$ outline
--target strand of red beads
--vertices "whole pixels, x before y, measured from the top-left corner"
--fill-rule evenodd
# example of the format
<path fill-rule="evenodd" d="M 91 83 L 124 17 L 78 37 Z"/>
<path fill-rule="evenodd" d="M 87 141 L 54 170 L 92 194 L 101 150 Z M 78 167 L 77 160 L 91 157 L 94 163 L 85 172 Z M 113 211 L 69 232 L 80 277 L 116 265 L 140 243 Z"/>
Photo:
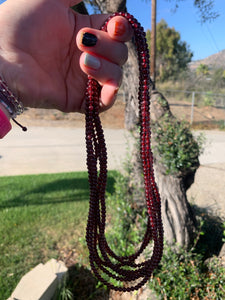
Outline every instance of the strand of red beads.
<path fill-rule="evenodd" d="M 145 188 L 145 193 L 148 215 L 148 223 L 145 235 L 142 244 L 137 252 L 131 256 L 121 257 L 116 255 L 110 248 L 105 237 L 106 208 L 105 203 L 105 194 L 107 179 L 107 152 L 104 135 L 99 116 L 99 99 L 101 88 L 99 84 L 89 76 L 86 93 L 86 136 L 87 164 L 89 177 L 90 195 L 90 202 L 88 219 L 86 233 L 86 239 L 89 251 L 90 265 L 96 277 L 109 288 L 123 292 L 137 290 L 148 281 L 153 271 L 158 265 L 161 259 L 163 250 L 163 228 L 161 218 L 161 206 L 160 197 L 154 177 L 153 164 L 153 159 L 150 142 L 151 135 L 150 128 L 150 102 L 149 89 L 150 85 L 149 62 L 149 54 L 144 30 L 134 17 L 126 12 L 115 13 L 109 17 L 101 29 L 105 32 L 109 20 L 115 16 L 123 16 L 128 20 L 134 30 L 134 34 L 139 63 L 139 92 L 138 97 L 139 101 L 140 123 L 140 155 L 142 160 Z M 153 243 L 153 249 L 151 258 L 142 263 L 135 263 L 135 261 L 148 245 L 151 240 Z M 118 286 L 109 283 L 111 277 L 118 282 Z"/>

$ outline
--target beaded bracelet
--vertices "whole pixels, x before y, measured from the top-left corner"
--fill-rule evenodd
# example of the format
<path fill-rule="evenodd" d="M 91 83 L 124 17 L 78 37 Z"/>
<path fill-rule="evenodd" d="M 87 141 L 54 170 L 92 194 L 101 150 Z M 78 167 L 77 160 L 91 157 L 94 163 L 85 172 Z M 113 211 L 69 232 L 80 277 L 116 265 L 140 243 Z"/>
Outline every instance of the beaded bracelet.
<path fill-rule="evenodd" d="M 23 113 L 24 109 L 22 102 L 17 99 L 14 95 L 9 89 L 7 85 L 0 76 L 0 96 L 1 102 L 5 108 L 9 111 L 11 118 L 17 118 L 15 117 Z"/>
<path fill-rule="evenodd" d="M 23 132 L 27 130 L 27 128 L 23 126 L 14 119 L 19 115 L 23 113 L 24 109 L 22 102 L 17 98 L 15 96 L 10 90 L 7 85 L 5 81 L 0 77 L 0 103 L 8 112 L 10 116 L 15 123 L 22 128 Z"/>
<path fill-rule="evenodd" d="M 105 236 L 106 214 L 105 194 L 107 179 L 107 152 L 104 135 L 99 116 L 99 99 L 101 90 L 101 86 L 93 78 L 89 77 L 86 92 L 86 137 L 87 163 L 89 178 L 90 195 L 89 210 L 86 234 L 86 239 L 89 252 L 89 258 L 91 267 L 96 277 L 105 285 L 111 289 L 123 292 L 127 292 L 136 290 L 140 288 L 148 281 L 151 276 L 153 271 L 158 265 L 161 259 L 163 251 L 163 228 L 161 214 L 161 204 L 160 197 L 154 177 L 153 162 L 153 158 L 150 141 L 151 136 L 150 127 L 150 103 L 149 88 L 151 84 L 149 70 L 149 53 L 144 30 L 134 17 L 127 13 L 116 13 L 109 17 L 101 29 L 106 32 L 109 20 L 115 16 L 122 16 L 126 18 L 133 28 L 139 64 L 139 92 L 138 96 L 139 102 L 140 128 L 140 158 L 142 162 L 145 191 L 146 204 L 148 213 L 146 231 L 143 241 L 136 253 L 129 256 L 118 256 L 109 246 Z M 137 260 L 150 242 L 152 243 L 152 256 L 141 262 Z"/>

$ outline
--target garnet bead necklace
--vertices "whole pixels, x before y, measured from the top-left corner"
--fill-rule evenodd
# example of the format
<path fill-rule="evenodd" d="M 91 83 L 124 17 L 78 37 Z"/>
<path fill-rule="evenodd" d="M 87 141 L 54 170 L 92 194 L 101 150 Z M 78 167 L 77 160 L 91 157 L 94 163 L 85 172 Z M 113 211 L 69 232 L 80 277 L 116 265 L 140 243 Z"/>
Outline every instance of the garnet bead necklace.
<path fill-rule="evenodd" d="M 106 210 L 105 199 L 105 194 L 107 179 L 107 152 L 104 135 L 99 116 L 99 100 L 101 88 L 97 81 L 89 77 L 86 92 L 86 136 L 87 164 L 89 179 L 90 195 L 89 212 L 86 233 L 86 240 L 89 251 L 89 258 L 91 267 L 97 279 L 111 289 L 123 292 L 127 292 L 136 290 L 142 287 L 149 279 L 153 271 L 158 265 L 161 259 L 163 250 L 163 229 L 161 217 L 161 205 L 159 192 L 154 178 L 153 159 L 150 143 L 151 132 L 150 131 L 150 101 L 149 88 L 150 84 L 149 63 L 149 53 L 144 30 L 135 18 L 131 14 L 121 12 L 115 13 L 107 19 L 101 30 L 106 31 L 109 20 L 115 16 L 122 16 L 126 18 L 133 28 L 135 41 L 139 64 L 139 92 L 138 96 L 139 102 L 140 134 L 140 156 L 142 161 L 145 189 L 145 193 L 148 216 L 147 229 L 141 245 L 138 251 L 130 256 L 121 257 L 116 255 L 110 248 L 105 237 Z M 153 248 L 151 257 L 142 263 L 136 263 L 137 259 L 151 241 Z M 118 282 L 118 287 L 109 282 L 110 277 Z"/>

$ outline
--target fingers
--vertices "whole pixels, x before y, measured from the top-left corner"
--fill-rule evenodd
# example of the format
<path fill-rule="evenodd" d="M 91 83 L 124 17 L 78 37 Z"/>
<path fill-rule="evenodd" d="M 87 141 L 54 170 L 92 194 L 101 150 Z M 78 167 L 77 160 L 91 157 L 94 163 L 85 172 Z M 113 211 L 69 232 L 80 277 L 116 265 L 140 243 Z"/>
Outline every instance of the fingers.
<path fill-rule="evenodd" d="M 94 78 L 102 85 L 101 98 L 101 110 L 105 110 L 109 108 L 113 103 L 116 97 L 116 94 L 122 81 L 122 69 L 119 64 L 118 59 L 114 59 L 117 63 L 115 63 L 99 55 L 99 53 L 95 53 L 83 52 L 80 58 L 80 66 L 84 73 Z"/>
<path fill-rule="evenodd" d="M 89 75 L 94 78 L 102 85 L 101 98 L 101 105 L 104 110 L 110 107 L 113 103 L 116 97 L 116 95 L 122 80 L 122 69 L 117 65 L 93 55 L 88 53 L 82 53 L 80 60 L 80 65 L 83 71 Z"/>
<path fill-rule="evenodd" d="M 92 54 L 86 53 L 82 53 L 80 60 L 80 65 L 83 71 L 87 74 L 96 79 L 102 86 L 100 103 L 101 111 L 103 111 L 111 107 L 115 100 L 120 85 L 122 81 L 122 69 L 116 64 L 112 63 L 109 61 L 101 58 Z"/>
<path fill-rule="evenodd" d="M 119 65 L 123 65 L 126 61 L 127 60 L 128 52 L 127 48 L 125 44 L 112 39 L 108 33 L 99 30 L 88 28 L 84 28 L 78 33 L 77 38 L 77 43 L 80 50 L 84 52 L 93 53 L 97 56 L 102 57 L 114 63 Z"/>
<path fill-rule="evenodd" d="M 87 74 L 91 76 L 101 83 L 103 85 L 108 82 L 111 81 L 116 82 L 118 86 L 119 85 L 120 85 L 122 77 L 122 70 L 119 65 L 113 63 L 105 59 L 90 53 L 85 52 L 81 54 L 80 61 L 80 65 L 82 70 Z"/>
<path fill-rule="evenodd" d="M 128 50 L 124 42 L 128 41 L 133 36 L 133 31 L 129 23 L 125 18 L 119 16 L 111 19 L 108 24 L 107 28 L 107 32 L 91 28 L 82 28 L 77 35 L 77 47 L 83 52 L 80 58 L 80 66 L 83 71 L 97 80 L 102 86 L 101 97 L 101 101 L 100 105 L 102 110 L 109 108 L 113 103 L 116 97 L 116 94 L 122 81 L 122 71 L 121 66 L 126 62 L 128 55 Z M 96 24 L 98 20 L 94 21 L 97 16 L 92 16 L 93 20 L 92 24 Z"/>

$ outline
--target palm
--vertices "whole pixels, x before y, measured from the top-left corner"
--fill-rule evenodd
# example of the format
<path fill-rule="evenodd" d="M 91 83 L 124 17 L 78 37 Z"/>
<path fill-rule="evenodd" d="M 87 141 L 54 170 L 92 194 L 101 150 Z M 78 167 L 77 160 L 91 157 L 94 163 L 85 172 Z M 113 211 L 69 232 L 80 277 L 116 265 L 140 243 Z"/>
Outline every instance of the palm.
<path fill-rule="evenodd" d="M 82 69 L 81 71 L 79 58 L 82 52 L 79 50 L 86 51 L 76 40 L 78 31 L 82 28 L 86 27 L 98 29 L 107 17 L 103 15 L 93 16 L 83 16 L 76 14 L 71 10 L 70 6 L 80 2 L 80 0 L 7 0 L 0 8 L 0 73 L 8 84 L 10 89 L 21 99 L 25 106 L 49 108 L 53 107 L 65 111 L 83 111 L 85 88 L 87 77 L 84 73 L 89 74 L 103 84 L 101 102 L 103 105 L 102 109 L 109 107 L 113 102 L 122 74 L 120 66 L 125 62 L 127 55 L 127 49 L 123 43 L 131 38 L 132 30 L 122 17 L 118 20 L 111 24 L 111 31 L 106 34 L 97 32 L 99 40 L 98 46 L 94 47 L 93 54 L 99 56 L 101 63 L 101 69 L 95 72 L 84 67 L 84 60 L 81 64 Z M 126 29 L 121 36 L 114 35 L 115 22 L 119 23 Z"/>
<path fill-rule="evenodd" d="M 27 87 L 23 97 L 26 106 L 26 98 L 32 95 L 33 99 L 27 99 L 27 101 L 37 107 L 51 107 L 54 102 L 54 107 L 67 111 L 78 111 L 83 99 L 83 89 L 80 88 L 85 86 L 86 77 L 79 68 L 79 59 L 80 51 L 77 49 L 75 39 L 77 31 L 80 29 L 75 26 L 75 18 L 73 12 L 62 3 L 58 3 L 48 0 L 41 9 L 36 7 L 32 4 L 32 12 L 20 22 L 18 32 L 15 38 L 9 34 L 9 39 L 15 39 L 9 42 L 13 45 L 11 50 L 17 58 L 17 63 L 18 69 L 22 64 L 23 68 L 22 78 L 21 75 L 17 84 Z M 12 73 L 16 75 L 17 69 Z M 13 17 L 14 22 L 18 21 Z M 77 101 L 72 101 L 74 97 Z"/>

